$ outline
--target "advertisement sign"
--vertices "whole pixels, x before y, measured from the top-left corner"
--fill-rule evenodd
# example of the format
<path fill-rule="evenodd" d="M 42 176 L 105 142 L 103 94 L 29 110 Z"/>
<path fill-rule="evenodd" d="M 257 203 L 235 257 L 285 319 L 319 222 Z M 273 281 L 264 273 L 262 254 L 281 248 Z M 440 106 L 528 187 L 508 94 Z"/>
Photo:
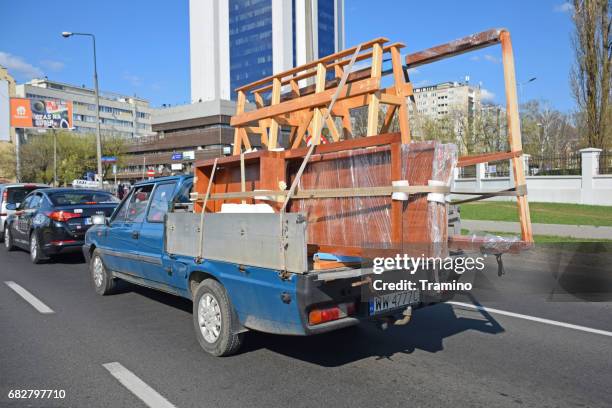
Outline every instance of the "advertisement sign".
<path fill-rule="evenodd" d="M 172 156 L 172 160 L 182 160 L 183 158 L 183 154 L 181 153 L 173 153 Z"/>
<path fill-rule="evenodd" d="M 172 163 L 171 166 L 171 170 L 174 171 L 179 171 L 183 170 L 183 164 L 181 163 Z"/>
<path fill-rule="evenodd" d="M 195 158 L 195 152 L 193 151 L 185 151 L 181 154 L 183 155 L 183 159 L 188 160 L 194 160 Z"/>
<path fill-rule="evenodd" d="M 11 126 L 18 128 L 63 128 L 65 129 L 72 128 L 72 118 L 73 106 L 71 101 L 57 101 L 37 99 L 17 98 L 11 98 L 10 105 L 10 114 Z"/>

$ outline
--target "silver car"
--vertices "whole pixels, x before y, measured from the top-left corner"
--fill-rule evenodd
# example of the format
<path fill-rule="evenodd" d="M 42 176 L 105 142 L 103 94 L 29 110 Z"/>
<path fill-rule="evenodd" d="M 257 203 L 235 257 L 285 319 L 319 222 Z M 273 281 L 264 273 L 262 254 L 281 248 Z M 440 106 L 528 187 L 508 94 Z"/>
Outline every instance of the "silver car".
<path fill-rule="evenodd" d="M 5 221 L 8 215 L 15 211 L 13 210 L 7 210 L 6 205 L 13 202 L 14 204 L 21 203 L 27 194 L 36 189 L 50 187 L 44 184 L 30 183 L 14 183 L 12 184 L 0 184 L 0 241 L 4 239 Z"/>

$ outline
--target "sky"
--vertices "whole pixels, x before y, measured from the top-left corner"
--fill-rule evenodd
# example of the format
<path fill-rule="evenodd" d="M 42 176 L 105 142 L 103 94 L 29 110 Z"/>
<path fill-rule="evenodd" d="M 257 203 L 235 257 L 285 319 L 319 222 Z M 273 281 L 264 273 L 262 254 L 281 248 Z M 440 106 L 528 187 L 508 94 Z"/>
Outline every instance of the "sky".
<path fill-rule="evenodd" d="M 189 30 L 189 0 L 104 0 L 66 0 L 55 2 L 0 0 L 0 8 L 4 17 L 0 29 L 0 65 L 7 66 L 18 83 L 45 75 L 51 80 L 89 86 L 93 85 L 91 39 L 84 37 L 62 38 L 61 31 L 90 32 L 96 34 L 100 90 L 144 97 L 154 106 L 188 103 L 190 99 Z M 381 36 L 404 43 L 403 55 L 491 28 L 506 27 L 512 34 L 518 82 L 525 82 L 535 76 L 536 80 L 519 87 L 519 100 L 539 99 L 564 112 L 571 112 L 576 107 L 569 88 L 569 73 L 573 59 L 571 44 L 571 6 L 563 0 L 466 0 L 345 0 L 346 47 Z M 500 46 L 495 46 L 419 68 L 410 74 L 414 86 L 424 86 L 446 81 L 464 81 L 467 75 L 472 85 L 481 85 L 483 97 L 493 103 L 504 103 L 504 93 Z"/>

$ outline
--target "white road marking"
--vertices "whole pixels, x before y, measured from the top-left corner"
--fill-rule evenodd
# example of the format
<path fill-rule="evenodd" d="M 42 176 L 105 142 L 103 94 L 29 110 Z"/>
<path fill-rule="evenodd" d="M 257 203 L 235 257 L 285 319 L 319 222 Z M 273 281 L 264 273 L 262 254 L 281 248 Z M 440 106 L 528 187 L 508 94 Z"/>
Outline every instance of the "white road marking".
<path fill-rule="evenodd" d="M 143 401 L 148 406 L 152 408 L 177 408 L 165 398 L 126 368 L 117 362 L 102 364 L 117 380 L 131 392 Z"/>
<path fill-rule="evenodd" d="M 16 283 L 12 281 L 5 281 L 6 285 L 18 294 L 29 303 L 42 314 L 50 314 L 54 313 L 54 311 L 37 298 L 24 288 Z"/>
<path fill-rule="evenodd" d="M 532 316 L 486 307 L 461 302 L 449 301 L 445 303 L 459 306 L 495 314 L 503 315 L 532 321 L 547 324 L 581 331 L 591 333 L 612 337 L 612 332 L 568 323 L 552 320 Z"/>

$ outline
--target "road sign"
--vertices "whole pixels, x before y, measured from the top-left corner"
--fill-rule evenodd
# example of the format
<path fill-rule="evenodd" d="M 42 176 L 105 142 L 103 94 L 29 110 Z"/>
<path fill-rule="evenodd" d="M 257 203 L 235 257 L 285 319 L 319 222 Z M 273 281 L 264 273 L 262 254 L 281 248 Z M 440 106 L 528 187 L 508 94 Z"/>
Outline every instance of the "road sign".
<path fill-rule="evenodd" d="M 112 172 L 113 174 L 117 174 L 117 165 L 115 164 L 113 164 L 112 168 Z"/>
<path fill-rule="evenodd" d="M 150 177 L 154 177 L 155 175 L 155 170 L 151 169 L 147 170 L 147 176 Z"/>
<path fill-rule="evenodd" d="M 172 156 L 172 160 L 182 160 L 183 158 L 183 154 L 181 153 L 173 153 Z"/>
<path fill-rule="evenodd" d="M 107 163 L 113 163 L 117 162 L 117 157 L 113 156 L 102 156 L 101 159 L 102 162 Z"/>

